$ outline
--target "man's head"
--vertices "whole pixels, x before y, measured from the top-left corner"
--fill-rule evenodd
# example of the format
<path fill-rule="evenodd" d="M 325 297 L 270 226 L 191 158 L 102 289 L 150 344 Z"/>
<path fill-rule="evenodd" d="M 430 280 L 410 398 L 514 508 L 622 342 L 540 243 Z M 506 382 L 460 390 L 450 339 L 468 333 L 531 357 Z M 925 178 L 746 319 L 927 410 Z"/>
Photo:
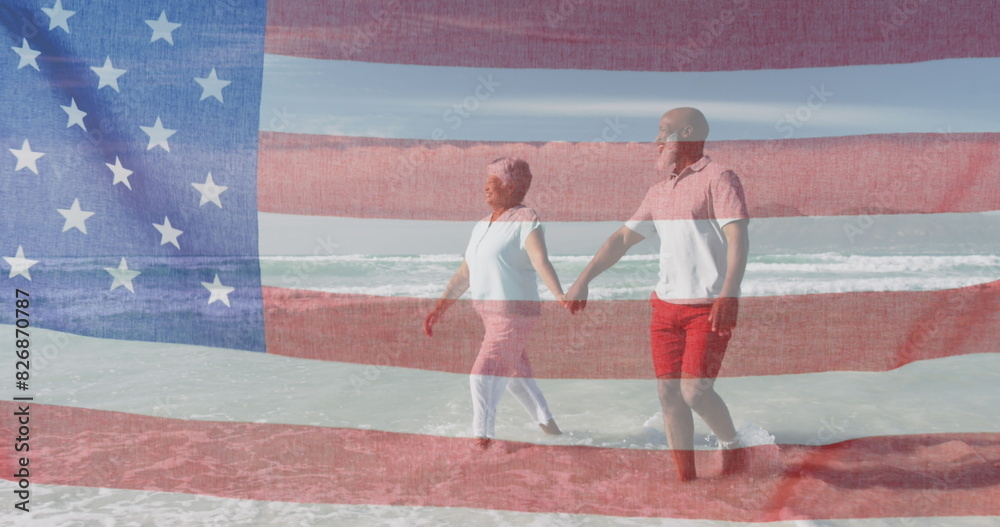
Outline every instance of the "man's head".
<path fill-rule="evenodd" d="M 703 155 L 704 144 L 709 132 L 709 127 L 706 119 L 702 112 L 694 108 L 685 107 L 671 109 L 661 117 L 659 129 L 659 133 L 654 141 L 657 146 L 659 154 L 657 165 L 657 169 L 672 171 L 680 163 L 686 166 L 696 161 Z"/>

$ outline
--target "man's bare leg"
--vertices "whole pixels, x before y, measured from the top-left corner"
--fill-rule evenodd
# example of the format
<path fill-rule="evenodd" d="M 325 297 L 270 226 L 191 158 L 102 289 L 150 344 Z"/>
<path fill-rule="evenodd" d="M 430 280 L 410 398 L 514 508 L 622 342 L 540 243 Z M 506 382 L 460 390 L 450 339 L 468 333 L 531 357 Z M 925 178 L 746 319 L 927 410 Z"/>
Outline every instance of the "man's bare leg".
<path fill-rule="evenodd" d="M 681 388 L 681 380 L 662 378 L 658 382 L 658 392 L 663 414 L 664 423 L 667 440 L 673 456 L 678 476 L 681 481 L 690 481 L 696 479 L 696 472 L 693 445 L 693 417 L 691 409 L 685 401 Z"/>
<path fill-rule="evenodd" d="M 690 408 L 701 417 L 721 442 L 735 445 L 736 431 L 727 406 L 723 400 L 714 389 L 714 379 L 702 378 L 682 378 L 681 383 L 681 390 L 684 400 Z M 738 448 L 724 448 L 722 452 L 723 462 L 722 474 L 727 475 L 741 471 L 745 464 L 745 450 Z"/>
<path fill-rule="evenodd" d="M 736 438 L 736 431 L 726 404 L 714 389 L 714 379 L 685 377 L 680 380 L 682 397 L 689 408 L 698 414 L 721 441 L 730 442 Z"/>

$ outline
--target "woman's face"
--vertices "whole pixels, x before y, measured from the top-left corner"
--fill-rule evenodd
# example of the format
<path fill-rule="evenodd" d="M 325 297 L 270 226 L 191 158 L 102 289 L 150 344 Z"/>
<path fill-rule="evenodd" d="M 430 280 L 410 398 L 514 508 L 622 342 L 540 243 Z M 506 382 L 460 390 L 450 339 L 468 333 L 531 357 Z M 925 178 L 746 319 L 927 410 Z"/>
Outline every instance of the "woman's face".
<path fill-rule="evenodd" d="M 511 200 L 512 188 L 504 184 L 501 178 L 497 174 L 489 173 L 484 189 L 486 204 L 494 208 L 500 207 L 511 206 Z"/>

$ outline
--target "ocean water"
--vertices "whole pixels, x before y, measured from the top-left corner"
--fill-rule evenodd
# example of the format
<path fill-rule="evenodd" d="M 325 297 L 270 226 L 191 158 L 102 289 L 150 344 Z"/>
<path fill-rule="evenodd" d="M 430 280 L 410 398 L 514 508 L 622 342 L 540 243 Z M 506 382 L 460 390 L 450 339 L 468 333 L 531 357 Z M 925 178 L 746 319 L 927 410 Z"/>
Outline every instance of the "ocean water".
<path fill-rule="evenodd" d="M 855 255 L 832 253 L 750 255 L 742 288 L 744 296 L 759 296 L 870 291 L 917 291 L 955 288 L 994 281 L 1000 278 L 1000 254 L 948 255 L 907 254 L 889 255 Z M 439 297 L 463 258 L 458 255 L 428 255 L 386 256 L 353 255 L 261 257 L 261 281 L 267 286 L 298 288 L 334 293 L 430 298 Z M 646 299 L 657 281 L 658 256 L 654 254 L 627 255 L 590 285 L 590 299 Z M 590 255 L 549 257 L 564 288 L 568 288 L 590 260 Z M 552 295 L 539 283 L 539 293 L 543 299 L 552 299 Z"/>
<path fill-rule="evenodd" d="M 250 422 L 380 430 L 450 438 L 470 437 L 471 408 L 467 375 L 298 359 L 213 347 L 147 342 L 120 342 L 37 329 L 33 379 L 38 403 L 190 420 Z M 780 478 L 779 447 L 786 444 L 830 444 L 855 438 L 902 434 L 1000 432 L 1000 420 L 982 418 L 1000 408 L 1000 352 L 917 362 L 889 372 L 843 372 L 721 379 L 716 388 L 728 403 L 746 444 L 764 446 L 756 475 L 762 485 Z M 53 485 L 35 485 L 37 510 L 29 517 L 0 513 L 0 523 L 15 525 L 385 525 L 636 525 L 733 526 L 737 523 L 595 516 L 569 513 L 535 514 L 497 510 L 433 507 L 266 502 L 179 493 Z M 778 295 L 857 291 L 934 290 L 966 286 L 1000 280 L 1000 254 L 944 255 L 910 254 L 867 256 L 830 253 L 753 255 L 743 285 L 744 295 Z M 498 440 L 535 444 L 663 451 L 667 448 L 654 380 L 542 379 L 538 381 L 564 433 L 558 437 L 543 436 L 509 395 L 501 402 L 497 424 Z M 454 255 L 373 256 L 339 255 L 320 257 L 261 257 L 261 280 L 264 285 L 342 293 L 433 298 L 439 296 L 462 259 Z M 657 279 L 656 255 L 630 255 L 591 284 L 591 299 L 645 299 Z M 995 525 L 995 517 L 864 520 L 830 519 L 782 521 L 767 525 L 866 527 L 877 525 Z M 564 286 L 568 287 L 590 259 L 584 255 L 551 257 Z M 696 418 L 696 449 L 715 450 L 717 443 L 703 422 Z M 67 262 L 65 272 L 90 273 L 90 264 Z M 0 480 L 0 491 L 9 494 L 14 484 Z M 419 393 L 401 404 L 399 393 Z"/>

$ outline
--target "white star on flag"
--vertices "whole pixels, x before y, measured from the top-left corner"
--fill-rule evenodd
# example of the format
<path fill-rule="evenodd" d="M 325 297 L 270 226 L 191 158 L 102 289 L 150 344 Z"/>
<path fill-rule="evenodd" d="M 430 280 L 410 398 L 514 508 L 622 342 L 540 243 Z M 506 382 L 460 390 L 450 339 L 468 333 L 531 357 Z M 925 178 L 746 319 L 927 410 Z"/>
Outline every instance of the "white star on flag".
<path fill-rule="evenodd" d="M 162 234 L 161 245 L 168 243 L 173 244 L 178 249 L 180 249 L 178 238 L 184 231 L 173 228 L 170 223 L 169 218 L 165 216 L 164 223 L 162 224 L 157 224 L 153 223 L 153 226 Z"/>
<path fill-rule="evenodd" d="M 146 150 L 150 150 L 157 146 L 161 147 L 168 152 L 170 151 L 169 145 L 167 139 L 177 132 L 175 130 L 163 128 L 160 117 L 158 117 L 152 127 L 140 126 L 140 127 L 149 137 L 149 142 Z"/>
<path fill-rule="evenodd" d="M 220 197 L 221 193 L 227 190 L 227 186 L 216 185 L 213 180 L 211 172 L 209 172 L 206 179 L 205 183 L 192 183 L 192 186 L 196 188 L 201 194 L 201 197 L 199 205 L 202 206 L 207 203 L 211 202 L 222 208 Z"/>
<path fill-rule="evenodd" d="M 216 301 L 222 301 L 227 307 L 231 307 L 228 295 L 236 289 L 230 286 L 226 286 L 221 283 L 217 274 L 216 274 L 212 283 L 202 282 L 202 285 L 211 293 L 207 304 L 211 304 Z"/>
<path fill-rule="evenodd" d="M 62 230 L 63 233 L 72 228 L 76 228 L 83 233 L 87 234 L 85 223 L 86 220 L 95 214 L 94 212 L 86 211 L 81 210 L 79 200 L 75 197 L 70 209 L 56 209 L 66 220 Z"/>
<path fill-rule="evenodd" d="M 39 152 L 33 152 L 30 147 L 29 141 L 25 138 L 21 150 L 13 149 L 8 149 L 17 157 L 17 162 L 15 172 L 25 168 L 27 168 L 37 175 L 38 171 L 36 163 L 38 159 L 47 154 Z"/>
<path fill-rule="evenodd" d="M 118 84 L 118 78 L 128 71 L 127 70 L 114 68 L 109 56 L 108 56 L 103 66 L 90 68 L 99 76 L 99 81 L 98 90 L 106 86 L 113 88 L 116 92 L 120 92 Z"/>
<path fill-rule="evenodd" d="M 67 128 L 77 125 L 81 127 L 85 132 L 87 130 L 82 118 L 88 114 L 78 109 L 74 98 L 71 98 L 71 106 L 60 106 L 67 114 L 69 118 L 67 125 Z"/>
<path fill-rule="evenodd" d="M 56 0 L 55 5 L 51 8 L 40 8 L 50 19 L 49 31 L 51 31 L 58 27 L 64 29 L 66 33 L 70 33 L 70 29 L 68 25 L 68 19 L 75 14 L 75 11 L 65 10 L 63 8 L 60 0 Z"/>
<path fill-rule="evenodd" d="M 20 275 L 30 281 L 31 279 L 28 269 L 39 261 L 25 258 L 23 248 L 19 244 L 15 257 L 3 257 L 11 267 L 9 278 L 12 278 L 17 275 Z"/>
<path fill-rule="evenodd" d="M 214 66 L 206 78 L 199 78 L 195 77 L 194 80 L 203 88 L 203 92 L 199 100 L 203 100 L 209 97 L 214 97 L 220 102 L 224 102 L 223 100 L 222 89 L 232 83 L 227 80 L 222 80 L 218 78 Z"/>
<path fill-rule="evenodd" d="M 37 51 L 30 48 L 26 39 L 23 39 L 22 47 L 11 47 L 20 57 L 19 63 L 17 69 L 20 69 L 25 66 L 29 65 L 38 71 L 40 71 L 39 67 L 35 59 L 40 55 L 40 51 Z"/>
<path fill-rule="evenodd" d="M 114 178 L 113 181 L 113 185 L 123 183 L 131 191 L 130 181 L 129 183 L 128 177 L 133 174 L 133 171 L 127 169 L 122 166 L 118 156 L 115 159 L 115 164 L 106 163 L 106 165 L 113 173 Z"/>
<path fill-rule="evenodd" d="M 109 290 L 113 290 L 119 287 L 124 287 L 131 292 L 135 293 L 132 282 L 134 278 L 141 274 L 141 272 L 128 269 L 126 259 L 122 256 L 119 266 L 116 268 L 104 268 L 114 279 L 112 284 Z"/>
<path fill-rule="evenodd" d="M 162 39 L 173 45 L 172 35 L 172 31 L 181 26 L 181 24 L 168 21 L 164 9 L 161 14 L 158 20 L 147 20 L 144 22 L 154 30 L 151 38 L 150 43 L 154 42 L 159 39 Z"/>

